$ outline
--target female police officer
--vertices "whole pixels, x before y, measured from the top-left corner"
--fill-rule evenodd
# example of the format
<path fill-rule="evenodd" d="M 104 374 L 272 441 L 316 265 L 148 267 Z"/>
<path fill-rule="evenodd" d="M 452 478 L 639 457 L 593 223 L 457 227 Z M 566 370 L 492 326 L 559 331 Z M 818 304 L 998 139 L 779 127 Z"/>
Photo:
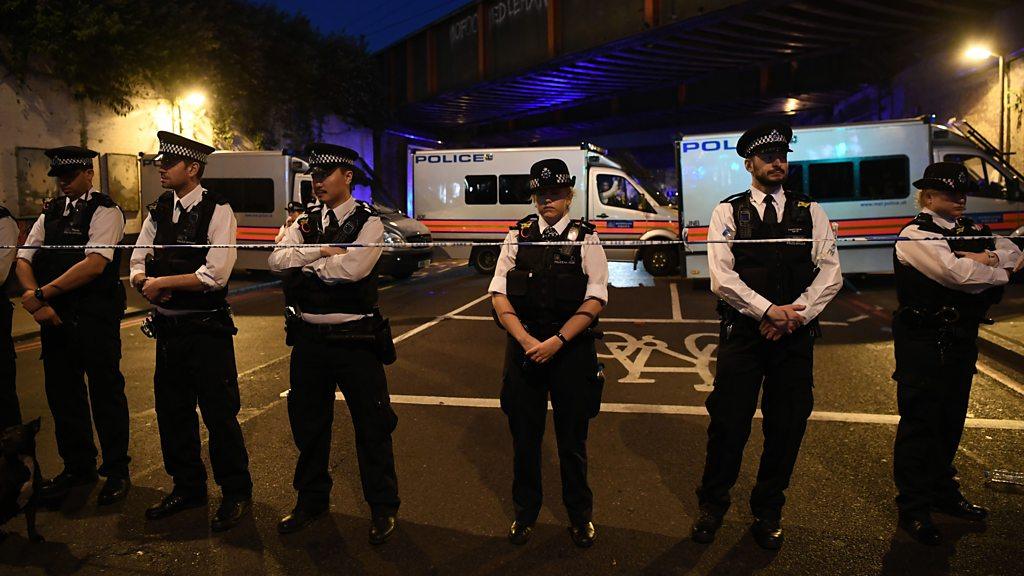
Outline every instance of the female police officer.
<path fill-rule="evenodd" d="M 522 545 L 528 540 L 542 504 L 541 451 L 549 392 L 553 409 L 563 488 L 563 500 L 571 520 L 570 533 L 575 545 L 586 548 L 593 544 L 592 493 L 587 483 L 586 443 L 589 420 L 599 410 L 601 383 L 593 336 L 590 330 L 607 301 L 607 260 L 591 224 L 568 217 L 575 181 L 563 160 L 547 159 L 532 165 L 529 186 L 539 212 L 522 219 L 511 229 L 502 248 L 489 290 L 497 320 L 508 333 L 501 404 L 508 417 L 513 440 L 514 458 L 513 498 L 516 516 L 508 535 L 511 542 Z M 561 246 L 518 245 L 545 241 L 582 241 L 578 244 Z"/>
<path fill-rule="evenodd" d="M 932 510 L 968 520 L 981 521 L 987 517 L 987 509 L 970 503 L 960 491 L 953 462 L 962 434 L 978 352 L 976 344 L 978 329 L 990 306 L 998 301 L 1020 252 L 1007 238 L 963 240 L 962 236 L 991 236 L 989 229 L 964 217 L 966 194 L 977 186 L 962 164 L 941 161 L 926 168 L 923 179 L 916 181 L 922 212 L 902 230 L 900 237 L 924 241 L 901 241 L 895 245 L 894 266 L 899 306 L 893 320 L 898 407 L 900 415 L 894 450 L 894 478 L 898 490 L 899 526 L 923 544 L 938 544 L 942 536 L 931 521 Z"/>

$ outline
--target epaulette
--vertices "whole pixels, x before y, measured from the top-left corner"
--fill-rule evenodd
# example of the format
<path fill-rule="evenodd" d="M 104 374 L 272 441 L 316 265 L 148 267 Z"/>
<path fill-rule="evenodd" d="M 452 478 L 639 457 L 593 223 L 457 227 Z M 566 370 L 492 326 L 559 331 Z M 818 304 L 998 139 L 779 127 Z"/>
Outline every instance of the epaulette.
<path fill-rule="evenodd" d="M 730 204 L 745 197 L 749 195 L 749 191 L 744 191 L 730 196 L 721 201 L 721 203 L 726 204 Z"/>
<path fill-rule="evenodd" d="M 537 214 L 531 214 L 517 221 L 514 225 L 510 226 L 510 230 L 519 230 L 521 231 L 525 228 L 527 228 L 538 221 L 539 217 Z"/>
<path fill-rule="evenodd" d="M 375 216 L 379 217 L 379 212 L 370 204 L 366 202 L 360 200 L 356 200 L 357 209 L 361 209 L 364 211 L 368 212 L 369 216 Z"/>
<path fill-rule="evenodd" d="M 98 206 L 105 207 L 117 207 L 116 203 L 109 195 L 101 193 L 95 193 L 90 196 L 90 201 L 95 202 Z"/>
<path fill-rule="evenodd" d="M 204 190 L 204 197 L 210 198 L 215 204 L 219 205 L 230 204 L 227 198 L 219 193 L 208 190 Z"/>
<path fill-rule="evenodd" d="M 575 222 L 584 233 L 584 235 L 592 234 L 596 231 L 596 226 L 592 223 L 588 221 L 584 220 L 575 220 Z"/>

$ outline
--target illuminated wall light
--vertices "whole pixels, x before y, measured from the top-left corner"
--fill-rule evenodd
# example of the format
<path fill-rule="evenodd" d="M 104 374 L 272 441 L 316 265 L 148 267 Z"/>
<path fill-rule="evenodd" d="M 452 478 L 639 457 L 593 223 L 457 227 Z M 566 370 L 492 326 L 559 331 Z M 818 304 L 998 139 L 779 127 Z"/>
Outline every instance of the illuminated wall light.
<path fill-rule="evenodd" d="M 793 113 L 799 108 L 800 102 L 798 99 L 791 98 L 787 98 L 787 99 L 784 105 L 784 111 L 787 113 Z"/>

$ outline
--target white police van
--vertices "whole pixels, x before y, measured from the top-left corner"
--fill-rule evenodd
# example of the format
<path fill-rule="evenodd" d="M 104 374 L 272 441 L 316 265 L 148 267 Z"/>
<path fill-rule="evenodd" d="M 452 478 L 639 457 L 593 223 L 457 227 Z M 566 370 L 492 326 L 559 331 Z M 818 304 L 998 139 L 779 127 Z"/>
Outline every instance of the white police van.
<path fill-rule="evenodd" d="M 627 173 L 621 164 L 609 158 L 606 151 L 588 144 L 574 147 L 496 148 L 492 149 L 423 150 L 412 152 L 411 162 L 413 177 L 413 210 L 418 220 L 429 228 L 435 241 L 499 241 L 504 239 L 512 225 L 524 216 L 534 212 L 527 184 L 531 166 L 538 161 L 551 158 L 562 159 L 576 178 L 575 197 L 570 209 L 570 217 L 592 221 L 603 240 L 678 240 L 678 212 L 656 188 L 643 185 L 636 175 Z M 623 261 L 643 260 L 646 270 L 656 275 L 675 273 L 678 268 L 678 249 L 673 246 L 654 246 L 640 249 L 628 247 L 605 247 L 609 259 Z M 499 249 L 493 246 L 444 247 L 448 257 L 465 258 L 482 274 L 493 273 Z"/>
<path fill-rule="evenodd" d="M 864 241 L 840 243 L 841 264 L 844 273 L 892 273 L 892 239 L 918 211 L 912 182 L 920 178 L 927 164 L 937 161 L 962 161 L 979 182 L 979 191 L 968 198 L 967 215 L 990 226 L 995 233 L 1020 235 L 1024 220 L 1024 177 L 1010 166 L 995 148 L 965 121 L 950 120 L 950 126 L 934 124 L 926 117 L 912 119 L 842 125 L 795 128 L 789 161 L 788 190 L 803 193 L 820 203 L 838 229 L 838 238 L 862 238 Z M 734 148 L 741 132 L 686 136 L 676 142 L 682 214 L 686 237 L 684 273 L 690 278 L 708 278 L 706 241 L 711 212 L 722 199 L 749 188 L 750 178 Z"/>

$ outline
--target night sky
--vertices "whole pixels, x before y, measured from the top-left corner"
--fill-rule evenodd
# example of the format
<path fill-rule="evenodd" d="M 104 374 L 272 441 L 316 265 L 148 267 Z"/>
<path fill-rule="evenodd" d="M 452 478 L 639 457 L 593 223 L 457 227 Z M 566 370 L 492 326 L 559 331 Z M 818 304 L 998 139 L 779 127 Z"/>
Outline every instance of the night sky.
<path fill-rule="evenodd" d="M 430 24 L 474 0 L 252 0 L 256 3 L 269 3 L 291 13 L 302 13 L 323 32 L 340 32 L 365 37 L 370 53 L 375 52 Z"/>

